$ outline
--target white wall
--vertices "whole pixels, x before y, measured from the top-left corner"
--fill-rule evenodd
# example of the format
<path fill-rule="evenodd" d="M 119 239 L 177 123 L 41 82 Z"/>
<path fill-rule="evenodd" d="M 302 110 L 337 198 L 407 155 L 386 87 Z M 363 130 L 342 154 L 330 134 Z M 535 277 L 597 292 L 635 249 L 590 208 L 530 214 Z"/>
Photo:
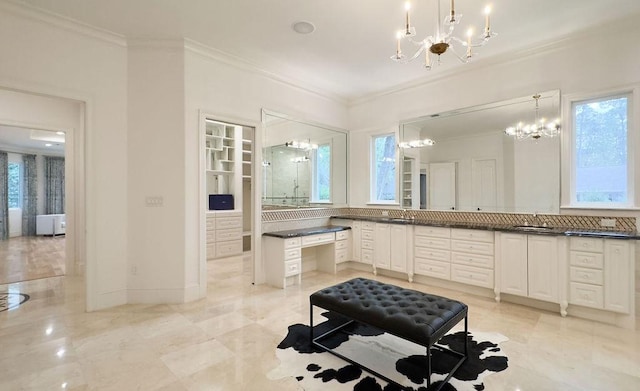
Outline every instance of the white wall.
<path fill-rule="evenodd" d="M 150 42 L 130 43 L 128 51 L 128 144 L 127 153 L 128 175 L 128 252 L 129 256 L 128 291 L 129 302 L 182 302 L 184 298 L 184 268 L 185 258 L 183 213 L 185 200 L 184 175 L 184 51 L 182 42 Z M 146 207 L 146 197 L 163 197 L 162 207 Z"/>
<path fill-rule="evenodd" d="M 80 215 L 74 225 L 79 228 L 86 222 L 87 306 L 90 310 L 126 303 L 127 193 L 126 189 L 127 165 L 127 139 L 126 50 L 121 38 L 91 30 L 2 1 L 0 5 L 0 50 L 2 57 L 0 64 L 0 87 L 74 99 L 75 109 L 82 107 L 80 114 L 76 113 L 72 124 L 65 121 L 69 112 L 59 108 L 63 103 L 50 99 L 50 107 L 57 106 L 56 110 L 34 111 L 33 106 L 12 98 L 12 109 L 0 113 L 0 122 L 16 120 L 32 123 L 37 120 L 46 128 L 54 126 L 72 133 L 74 156 L 84 160 L 70 166 L 76 167 L 74 190 L 79 194 L 86 195 L 86 209 L 84 199 L 79 200 L 78 211 L 86 210 L 86 218 Z M 86 175 L 78 175 L 85 167 Z M 29 95 L 25 100 L 35 98 Z"/>
<path fill-rule="evenodd" d="M 184 185 L 186 189 L 184 214 L 185 222 L 185 252 L 186 266 L 185 277 L 187 286 L 203 284 L 206 270 L 201 266 L 205 264 L 202 246 L 204 242 L 203 231 L 204 191 L 200 190 L 199 114 L 201 110 L 221 120 L 256 127 L 255 161 L 261 162 L 262 132 L 260 124 L 262 108 L 285 114 L 298 119 L 316 122 L 343 129 L 347 128 L 347 109 L 343 103 L 273 78 L 250 66 L 222 58 L 215 52 L 202 47 L 192 42 L 188 42 L 185 57 L 185 148 Z M 260 263 L 256 271 L 257 283 L 265 280 Z M 258 175 L 254 179 L 254 183 L 262 178 L 257 169 Z M 259 240 L 255 249 L 259 255 Z"/>

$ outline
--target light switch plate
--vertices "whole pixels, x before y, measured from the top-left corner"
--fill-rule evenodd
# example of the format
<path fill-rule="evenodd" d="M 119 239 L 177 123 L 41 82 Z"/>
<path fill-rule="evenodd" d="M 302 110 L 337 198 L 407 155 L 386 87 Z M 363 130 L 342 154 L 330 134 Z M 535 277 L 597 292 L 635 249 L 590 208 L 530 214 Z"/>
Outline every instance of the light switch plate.
<path fill-rule="evenodd" d="M 600 225 L 603 227 L 615 227 L 616 225 L 616 219 L 608 219 L 605 218 L 601 219 Z"/>

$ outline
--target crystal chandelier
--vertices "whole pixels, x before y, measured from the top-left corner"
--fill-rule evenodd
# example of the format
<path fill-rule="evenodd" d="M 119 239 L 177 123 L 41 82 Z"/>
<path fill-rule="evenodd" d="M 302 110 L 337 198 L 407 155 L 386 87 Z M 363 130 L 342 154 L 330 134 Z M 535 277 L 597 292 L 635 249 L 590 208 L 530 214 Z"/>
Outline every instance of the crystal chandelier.
<path fill-rule="evenodd" d="M 524 139 L 531 138 L 536 140 L 542 137 L 554 137 L 559 134 L 560 126 L 560 120 L 558 119 L 551 122 L 546 122 L 545 118 L 539 118 L 539 101 L 541 94 L 537 94 L 532 97 L 535 101 L 535 119 L 534 123 L 528 124 L 521 122 L 514 126 L 509 127 L 504 130 L 506 135 L 513 136 L 517 139 Z"/>
<path fill-rule="evenodd" d="M 433 146 L 435 143 L 435 141 L 431 139 L 428 138 L 424 139 L 414 140 L 406 142 L 401 142 L 398 144 L 399 148 L 403 149 L 410 148 L 418 148 L 428 146 Z"/>
<path fill-rule="evenodd" d="M 422 40 L 415 40 L 416 32 L 415 27 L 411 25 L 410 14 L 410 2 L 405 3 L 406 14 L 405 30 L 397 32 L 397 43 L 396 54 L 390 57 L 393 60 L 400 63 L 407 63 L 419 58 L 424 52 L 425 66 L 430 71 L 432 64 L 431 55 L 438 55 L 437 60 L 440 64 L 440 56 L 449 50 L 462 62 L 466 64 L 473 55 L 472 48 L 485 45 L 488 40 L 498 34 L 491 31 L 490 18 L 491 6 L 486 6 L 484 11 L 485 15 L 485 26 L 482 34 L 474 39 L 472 27 L 467 30 L 466 39 L 461 39 L 453 35 L 455 28 L 460 22 L 462 15 L 456 14 L 454 0 L 450 0 L 450 13 L 442 20 L 440 10 L 440 0 L 437 0 L 436 31 L 435 35 L 426 37 Z M 408 41 L 417 47 L 414 53 L 409 57 L 405 56 L 402 52 L 402 41 Z M 457 53 L 452 44 L 457 43 L 466 48 L 466 53 L 463 57 Z"/>

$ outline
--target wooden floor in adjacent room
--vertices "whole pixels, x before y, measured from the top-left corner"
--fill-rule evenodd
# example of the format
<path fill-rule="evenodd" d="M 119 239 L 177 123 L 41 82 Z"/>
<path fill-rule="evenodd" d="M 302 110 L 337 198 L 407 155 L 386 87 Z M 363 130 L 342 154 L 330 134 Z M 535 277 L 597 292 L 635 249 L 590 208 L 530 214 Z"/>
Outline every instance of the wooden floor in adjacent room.
<path fill-rule="evenodd" d="M 5 284 L 64 275 L 65 271 L 65 235 L 52 237 L 50 236 L 34 236 L 30 237 L 24 236 L 11 238 L 0 242 L 0 284 Z"/>

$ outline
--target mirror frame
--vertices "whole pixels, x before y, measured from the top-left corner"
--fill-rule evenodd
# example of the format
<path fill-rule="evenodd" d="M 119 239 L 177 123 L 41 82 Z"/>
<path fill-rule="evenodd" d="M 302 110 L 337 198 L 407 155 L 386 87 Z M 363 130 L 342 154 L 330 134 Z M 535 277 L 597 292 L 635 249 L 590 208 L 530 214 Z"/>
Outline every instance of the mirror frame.
<path fill-rule="evenodd" d="M 333 194 L 335 187 L 331 185 L 332 201 L 327 203 L 311 203 L 307 206 L 290 206 L 279 208 L 274 205 L 269 205 L 265 206 L 262 202 L 263 193 L 265 189 L 261 189 L 260 195 L 262 210 L 274 211 L 279 210 L 304 209 L 316 209 L 337 208 L 348 207 L 349 203 L 349 188 L 350 182 L 349 157 L 349 153 L 350 141 L 349 132 L 346 130 L 310 120 L 304 120 L 297 117 L 286 114 L 280 112 L 262 108 L 261 110 L 262 138 L 263 141 L 261 155 L 264 155 L 266 135 L 268 128 L 266 118 L 268 116 L 276 117 L 282 119 L 331 131 L 343 134 L 345 137 L 345 181 L 344 188 L 345 194 L 344 196 L 345 202 L 339 204 L 335 203 Z M 334 171 L 334 167 L 332 162 L 332 174 Z M 262 164 L 262 162 L 257 162 L 257 164 Z"/>

